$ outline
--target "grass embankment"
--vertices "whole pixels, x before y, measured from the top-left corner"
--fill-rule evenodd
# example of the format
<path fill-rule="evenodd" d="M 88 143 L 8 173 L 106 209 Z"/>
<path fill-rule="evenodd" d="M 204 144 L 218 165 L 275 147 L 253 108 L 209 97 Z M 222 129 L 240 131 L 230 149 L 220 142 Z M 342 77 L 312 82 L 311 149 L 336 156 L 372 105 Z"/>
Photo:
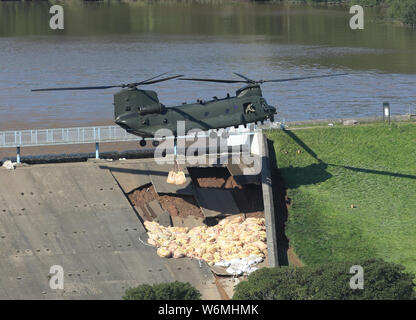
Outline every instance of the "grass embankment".
<path fill-rule="evenodd" d="M 416 125 L 411 123 L 397 123 L 390 126 L 386 124 L 376 124 L 352 127 L 314 128 L 289 131 L 276 130 L 268 133 L 268 137 L 273 141 L 278 166 L 286 184 L 288 196 L 292 201 L 286 226 L 286 234 L 290 240 L 290 244 L 303 262 L 309 265 L 340 261 L 379 257 L 392 262 L 403 264 L 410 271 L 416 274 Z"/>

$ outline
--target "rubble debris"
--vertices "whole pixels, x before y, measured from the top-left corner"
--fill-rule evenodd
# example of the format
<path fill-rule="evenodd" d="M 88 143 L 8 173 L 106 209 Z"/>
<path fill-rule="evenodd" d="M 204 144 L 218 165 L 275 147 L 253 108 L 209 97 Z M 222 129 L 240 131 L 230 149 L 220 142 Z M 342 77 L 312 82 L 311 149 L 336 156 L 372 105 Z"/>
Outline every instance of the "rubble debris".
<path fill-rule="evenodd" d="M 187 195 L 158 194 L 153 185 L 148 185 L 135 190 L 128 194 L 131 203 L 145 213 L 149 212 L 149 213 L 144 220 L 152 220 L 156 217 L 153 217 L 149 209 L 149 203 L 154 200 L 158 201 L 164 210 L 168 211 L 172 218 L 177 217 L 184 218 L 184 219 L 190 216 L 194 217 L 202 223 L 204 216 L 194 197 L 195 196 Z"/>

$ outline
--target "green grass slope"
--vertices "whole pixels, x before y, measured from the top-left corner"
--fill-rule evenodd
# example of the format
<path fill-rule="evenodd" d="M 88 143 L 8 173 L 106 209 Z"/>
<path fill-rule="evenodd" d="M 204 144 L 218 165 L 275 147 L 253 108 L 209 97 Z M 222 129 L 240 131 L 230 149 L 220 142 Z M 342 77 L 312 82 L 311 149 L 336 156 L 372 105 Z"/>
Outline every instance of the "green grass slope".
<path fill-rule="evenodd" d="M 286 226 L 286 233 L 294 250 L 304 263 L 311 265 L 336 261 L 376 257 L 402 264 L 411 272 L 416 273 L 416 125 L 411 123 L 400 123 L 391 125 L 377 124 L 348 127 L 318 128 L 287 131 L 277 130 L 268 132 L 268 138 L 274 142 L 277 163 L 288 189 L 288 195 L 293 201 Z"/>

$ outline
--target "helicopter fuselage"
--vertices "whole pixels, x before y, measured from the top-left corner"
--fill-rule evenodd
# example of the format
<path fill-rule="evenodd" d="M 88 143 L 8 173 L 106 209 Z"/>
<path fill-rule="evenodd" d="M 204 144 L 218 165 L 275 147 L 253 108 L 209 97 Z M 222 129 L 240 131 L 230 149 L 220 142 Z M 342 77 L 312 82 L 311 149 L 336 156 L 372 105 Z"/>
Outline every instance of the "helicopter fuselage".
<path fill-rule="evenodd" d="M 114 95 L 115 123 L 123 128 L 128 132 L 143 137 L 154 137 L 159 129 L 169 129 L 174 137 L 178 135 L 178 121 L 184 121 L 186 133 L 194 129 L 205 131 L 211 129 L 217 129 L 248 124 L 269 119 L 272 121 L 277 109 L 269 105 L 263 97 L 259 84 L 251 84 L 236 91 L 236 95 L 232 97 L 228 95 L 224 98 L 219 99 L 215 97 L 212 100 L 206 101 L 199 100 L 195 103 L 184 103 L 178 106 L 166 107 L 159 102 L 156 92 L 149 90 L 142 90 L 135 88 L 123 89 Z"/>

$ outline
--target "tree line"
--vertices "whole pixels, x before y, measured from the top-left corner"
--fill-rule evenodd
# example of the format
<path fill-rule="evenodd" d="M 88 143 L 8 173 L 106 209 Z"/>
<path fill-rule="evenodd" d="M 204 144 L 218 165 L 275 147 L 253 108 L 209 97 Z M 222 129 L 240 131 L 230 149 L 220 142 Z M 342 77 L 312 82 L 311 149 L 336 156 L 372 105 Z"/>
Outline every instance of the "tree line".
<path fill-rule="evenodd" d="M 412 0 L 300 0 L 296 1 L 288 0 L 279 0 L 285 2 L 291 2 L 302 3 L 315 4 L 319 3 L 320 4 L 336 3 L 350 5 L 358 5 L 374 7 L 381 7 L 387 10 L 383 10 L 385 17 L 391 19 L 400 21 L 404 24 L 413 26 L 416 25 L 416 1 Z"/>

